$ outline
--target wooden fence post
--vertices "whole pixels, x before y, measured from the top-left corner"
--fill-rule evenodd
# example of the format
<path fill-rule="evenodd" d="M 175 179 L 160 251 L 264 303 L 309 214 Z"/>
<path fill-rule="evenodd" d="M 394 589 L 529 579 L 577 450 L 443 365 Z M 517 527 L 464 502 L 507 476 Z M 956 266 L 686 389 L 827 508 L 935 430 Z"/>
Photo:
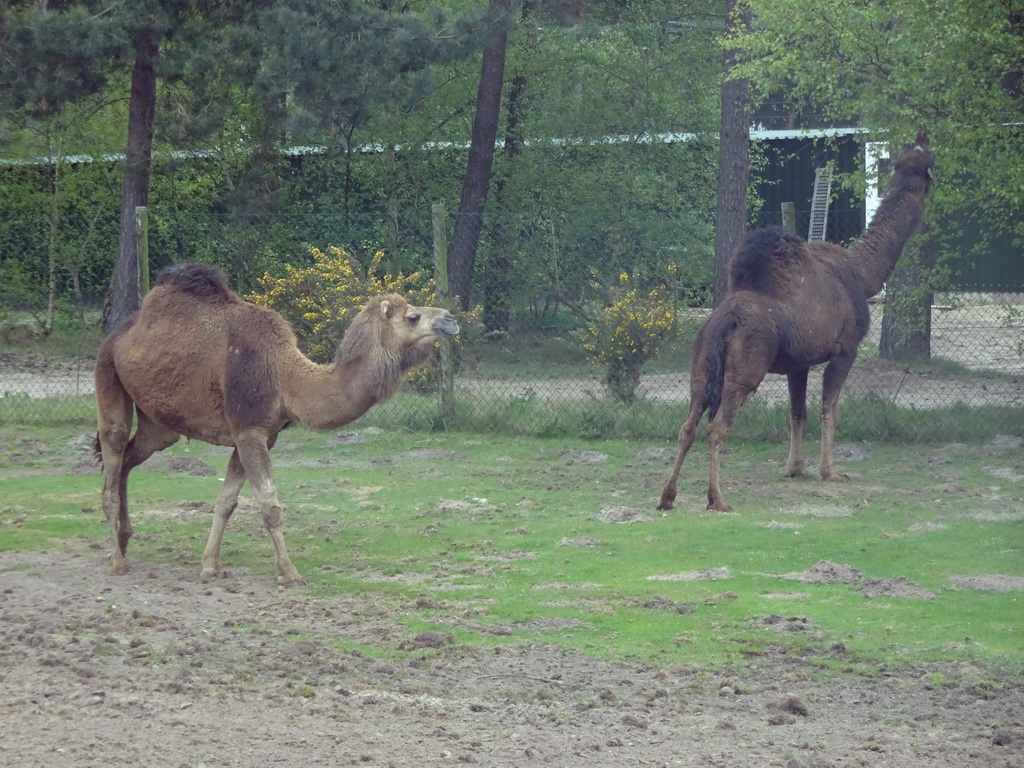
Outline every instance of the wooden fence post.
<path fill-rule="evenodd" d="M 793 202 L 781 202 L 782 225 L 785 230 L 791 234 L 796 234 L 796 229 L 795 206 Z"/>
<path fill-rule="evenodd" d="M 142 299 L 150 289 L 150 271 L 148 241 L 148 207 L 139 205 L 135 210 L 137 253 L 139 272 L 139 288 L 140 304 Z"/>
<path fill-rule="evenodd" d="M 435 282 L 439 300 L 446 305 L 450 304 L 448 297 L 449 288 L 447 262 L 446 213 L 444 204 L 436 201 L 432 206 L 432 226 Z M 454 365 L 451 339 L 444 337 L 441 341 L 440 354 L 441 379 L 440 386 L 442 417 L 446 429 L 452 428 L 455 420 L 454 395 Z"/>

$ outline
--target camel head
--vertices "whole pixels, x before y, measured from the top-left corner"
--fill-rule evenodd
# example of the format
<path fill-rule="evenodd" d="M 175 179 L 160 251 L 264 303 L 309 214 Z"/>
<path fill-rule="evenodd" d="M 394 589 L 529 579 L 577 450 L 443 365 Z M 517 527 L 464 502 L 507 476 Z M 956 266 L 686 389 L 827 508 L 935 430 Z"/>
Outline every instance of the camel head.
<path fill-rule="evenodd" d="M 400 369 L 405 370 L 424 364 L 429 357 L 437 340 L 442 337 L 456 335 L 461 329 L 447 309 L 432 307 L 419 307 L 410 304 L 396 293 L 372 297 L 353 320 L 345 334 L 337 352 L 336 360 L 361 358 L 381 361 L 396 360 Z"/>
<path fill-rule="evenodd" d="M 905 180 L 904 185 L 908 186 L 905 182 L 911 180 L 922 185 L 925 193 L 929 190 L 933 175 L 934 155 L 930 148 L 930 143 L 926 133 L 919 132 L 914 143 L 907 145 L 897 160 L 894 167 L 894 174 L 898 173 Z"/>
<path fill-rule="evenodd" d="M 413 345 L 428 337 L 456 336 L 461 329 L 447 309 L 432 307 L 420 307 L 409 304 L 402 296 L 391 294 L 370 299 L 364 311 L 379 313 L 381 319 L 390 324 L 397 339 L 401 339 L 403 346 Z"/>

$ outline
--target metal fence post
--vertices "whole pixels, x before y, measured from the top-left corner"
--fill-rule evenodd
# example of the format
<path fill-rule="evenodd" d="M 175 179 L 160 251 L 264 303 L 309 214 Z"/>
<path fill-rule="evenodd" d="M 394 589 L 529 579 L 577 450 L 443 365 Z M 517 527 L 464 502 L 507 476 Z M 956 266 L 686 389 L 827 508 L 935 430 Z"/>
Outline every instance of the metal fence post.
<path fill-rule="evenodd" d="M 436 201 L 432 206 L 432 229 L 435 281 L 439 300 L 447 304 L 449 287 L 447 262 L 446 214 L 444 204 Z M 446 429 L 453 427 L 455 418 L 454 397 L 454 365 L 451 339 L 445 338 L 441 340 L 440 355 L 441 380 L 440 385 L 442 416 Z"/>

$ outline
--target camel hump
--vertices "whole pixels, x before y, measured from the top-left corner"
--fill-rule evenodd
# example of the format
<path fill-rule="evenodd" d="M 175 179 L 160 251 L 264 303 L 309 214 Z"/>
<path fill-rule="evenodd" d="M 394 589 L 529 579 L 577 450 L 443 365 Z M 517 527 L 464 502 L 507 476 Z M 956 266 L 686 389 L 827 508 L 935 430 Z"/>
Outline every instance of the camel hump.
<path fill-rule="evenodd" d="M 173 265 L 162 271 L 158 277 L 156 284 L 176 288 L 181 291 L 198 297 L 215 299 L 220 298 L 228 298 L 231 292 L 229 288 L 227 278 L 220 269 L 206 264 L 192 262 Z"/>
<path fill-rule="evenodd" d="M 779 282 L 785 275 L 789 275 L 807 256 L 805 241 L 779 227 L 769 227 L 749 232 L 730 262 L 729 278 L 731 290 L 747 290 L 770 294 L 773 289 L 780 287 Z"/>

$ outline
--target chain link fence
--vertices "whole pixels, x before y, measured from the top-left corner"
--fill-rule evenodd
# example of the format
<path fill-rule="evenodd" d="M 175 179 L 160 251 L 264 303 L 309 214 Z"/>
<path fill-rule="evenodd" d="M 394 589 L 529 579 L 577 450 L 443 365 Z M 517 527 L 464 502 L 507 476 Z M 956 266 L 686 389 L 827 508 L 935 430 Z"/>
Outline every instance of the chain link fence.
<path fill-rule="evenodd" d="M 499 325 L 468 327 L 455 349 L 454 406 L 426 387 L 410 387 L 392 403 L 373 410 L 364 420 L 391 420 L 414 429 L 460 428 L 546 435 L 673 437 L 688 403 L 689 349 L 695 329 L 706 312 L 713 269 L 713 221 L 699 216 L 664 216 L 639 220 L 603 221 L 563 212 L 540 219 L 486 217 L 474 265 L 472 304 L 486 303 L 489 290 L 504 303 Z M 92 420 L 92 366 L 101 337 L 100 319 L 117 247 L 117 216 L 95 214 L 53 222 L 45 216 L 7 219 L 0 223 L 0 421 Z M 840 433 L 847 439 L 882 439 L 891 434 L 928 439 L 1024 430 L 1021 401 L 1024 396 L 1024 304 L 1019 293 L 951 292 L 937 296 L 931 311 L 930 360 L 894 361 L 878 357 L 884 295 L 872 305 L 873 326 L 844 389 Z M 385 253 L 382 270 L 433 273 L 435 247 L 429 210 L 352 215 L 219 216 L 150 211 L 148 239 L 150 272 L 154 276 L 171 263 L 194 259 L 222 266 L 239 292 L 252 292 L 260 275 L 310 261 L 309 248 L 338 245 L 366 264 L 378 249 Z M 587 309 L 601 309 L 600 285 L 615 286 L 623 273 L 640 277 L 642 286 L 664 284 L 683 331 L 673 347 L 644 365 L 632 401 L 615 398 L 606 385 L 606 368 L 583 349 Z M 769 375 L 752 399 L 766 415 L 764 434 L 783 439 L 788 427 L 785 377 Z M 830 222 L 830 239 L 850 240 L 864 228 L 856 212 L 836 212 Z M 811 373 L 810 397 L 820 397 L 821 365 Z M 898 420 L 921 425 L 918 432 L 890 428 Z M 757 224 L 779 223 L 779 216 L 768 211 Z M 450 235 L 456 217 L 449 215 L 445 226 Z"/>

